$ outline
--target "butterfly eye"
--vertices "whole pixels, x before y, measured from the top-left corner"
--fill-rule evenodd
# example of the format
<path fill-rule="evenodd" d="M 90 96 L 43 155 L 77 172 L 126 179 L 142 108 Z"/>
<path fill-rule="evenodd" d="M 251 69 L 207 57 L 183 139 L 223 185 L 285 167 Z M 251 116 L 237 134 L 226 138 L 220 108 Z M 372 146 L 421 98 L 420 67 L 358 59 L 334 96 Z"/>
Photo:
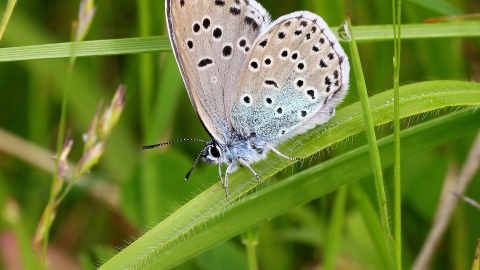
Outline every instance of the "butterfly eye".
<path fill-rule="evenodd" d="M 213 158 L 215 160 L 221 157 L 221 154 L 217 146 L 212 146 L 208 148 L 208 152 L 209 156 Z"/>

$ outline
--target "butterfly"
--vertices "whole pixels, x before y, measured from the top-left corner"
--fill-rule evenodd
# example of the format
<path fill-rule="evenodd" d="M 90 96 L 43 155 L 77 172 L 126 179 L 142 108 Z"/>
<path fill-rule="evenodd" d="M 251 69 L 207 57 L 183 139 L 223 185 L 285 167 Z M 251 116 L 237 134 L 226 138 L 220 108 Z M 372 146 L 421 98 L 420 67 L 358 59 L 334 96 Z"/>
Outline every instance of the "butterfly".
<path fill-rule="evenodd" d="M 269 150 L 286 159 L 295 160 L 275 148 L 278 144 L 329 120 L 335 114 L 335 107 L 347 93 L 349 82 L 349 65 L 347 56 L 335 36 L 321 17 L 308 11 L 300 11 L 283 16 L 272 22 L 269 13 L 255 0 L 166 0 L 166 15 L 169 35 L 175 57 L 192 104 L 205 129 L 211 137 L 196 159 L 185 179 L 189 177 L 199 158 L 206 162 L 219 165 L 219 174 L 228 201 L 228 176 L 240 166 L 246 166 L 261 184 L 261 179 L 250 165 L 265 158 Z M 142 147 L 151 148 L 180 141 L 197 139 L 184 139 Z M 221 168 L 222 164 L 228 166 L 223 177 Z"/>

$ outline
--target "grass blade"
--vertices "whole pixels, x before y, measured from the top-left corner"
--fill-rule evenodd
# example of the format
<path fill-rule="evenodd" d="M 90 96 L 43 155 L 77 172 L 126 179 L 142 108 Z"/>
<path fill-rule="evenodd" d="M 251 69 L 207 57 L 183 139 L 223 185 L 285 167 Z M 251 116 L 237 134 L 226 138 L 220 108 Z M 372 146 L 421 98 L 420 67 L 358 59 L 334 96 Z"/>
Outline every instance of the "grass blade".
<path fill-rule="evenodd" d="M 244 197 L 246 193 L 257 187 L 255 179 L 247 169 L 242 169 L 231 175 L 230 183 L 231 199 L 238 198 L 242 199 L 229 205 L 225 200 L 224 193 L 220 183 L 215 184 L 197 196 L 103 265 L 100 269 L 136 268 L 141 267 L 156 269 L 170 268 L 204 250 L 228 239 L 256 225 L 264 220 L 277 216 L 294 207 L 324 195 L 343 185 L 370 174 L 371 170 L 367 156 L 368 150 L 364 147 L 355 150 L 297 174 L 281 182 Z M 431 81 L 401 87 L 400 103 L 402 107 L 401 118 L 452 106 L 471 105 L 480 106 L 480 85 L 476 83 L 453 81 Z M 364 129 L 360 105 L 356 103 L 339 110 L 334 118 L 324 126 L 320 126 L 282 145 L 279 150 L 297 156 L 307 157 L 326 147 L 360 132 Z M 403 157 L 416 152 L 433 147 L 472 130 L 478 129 L 480 125 L 479 114 L 461 112 L 428 122 L 420 126 L 403 131 L 404 148 L 402 150 Z M 370 98 L 374 124 L 379 125 L 393 121 L 393 112 L 392 91 L 387 91 Z M 264 178 L 271 176 L 292 163 L 271 155 L 268 159 L 253 165 L 254 169 Z M 385 167 L 392 164 L 391 137 L 378 143 Z M 423 129 L 431 130 L 443 136 L 433 136 Z M 198 227 L 204 225 L 208 220 L 208 226 Z M 411 143 L 420 140 L 422 143 Z M 226 205 L 229 210 L 225 211 Z"/>

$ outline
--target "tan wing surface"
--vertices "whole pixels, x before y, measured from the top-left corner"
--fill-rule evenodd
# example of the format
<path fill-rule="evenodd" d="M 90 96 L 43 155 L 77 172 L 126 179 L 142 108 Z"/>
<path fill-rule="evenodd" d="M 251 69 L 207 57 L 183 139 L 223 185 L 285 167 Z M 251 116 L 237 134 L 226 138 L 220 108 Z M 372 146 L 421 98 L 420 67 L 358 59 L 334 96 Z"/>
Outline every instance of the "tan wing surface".
<path fill-rule="evenodd" d="M 203 124 L 212 137 L 222 142 L 226 139 L 225 134 L 232 129 L 229 117 L 231 94 L 237 87 L 240 73 L 246 58 L 256 37 L 266 28 L 270 19 L 268 14 L 257 2 L 250 0 L 166 0 L 166 11 L 169 33 L 174 52 L 191 101 Z"/>

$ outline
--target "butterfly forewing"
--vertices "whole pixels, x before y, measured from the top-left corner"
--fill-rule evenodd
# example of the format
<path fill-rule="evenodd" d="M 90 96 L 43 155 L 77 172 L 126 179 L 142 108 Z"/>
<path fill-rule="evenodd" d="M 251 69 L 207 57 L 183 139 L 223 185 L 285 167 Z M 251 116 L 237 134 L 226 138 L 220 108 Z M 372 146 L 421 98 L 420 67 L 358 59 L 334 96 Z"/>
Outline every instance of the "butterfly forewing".
<path fill-rule="evenodd" d="M 232 129 L 229 116 L 232 92 L 236 89 L 243 64 L 255 40 L 268 24 L 270 19 L 268 14 L 256 1 L 236 0 L 166 0 L 166 12 L 171 43 L 192 103 L 207 131 L 216 139 L 221 142 L 225 141 L 227 135 Z"/>
<path fill-rule="evenodd" d="M 324 21 L 315 14 L 308 12 L 296 12 L 280 18 L 270 25 L 257 39 L 253 45 L 252 50 L 244 64 L 243 72 L 240 76 L 240 83 L 232 98 L 231 121 L 235 130 L 244 136 L 248 136 L 253 133 L 272 144 L 276 144 L 283 140 L 327 121 L 333 113 L 335 105 L 342 99 L 348 88 L 349 65 L 347 57 L 337 40 Z"/>

